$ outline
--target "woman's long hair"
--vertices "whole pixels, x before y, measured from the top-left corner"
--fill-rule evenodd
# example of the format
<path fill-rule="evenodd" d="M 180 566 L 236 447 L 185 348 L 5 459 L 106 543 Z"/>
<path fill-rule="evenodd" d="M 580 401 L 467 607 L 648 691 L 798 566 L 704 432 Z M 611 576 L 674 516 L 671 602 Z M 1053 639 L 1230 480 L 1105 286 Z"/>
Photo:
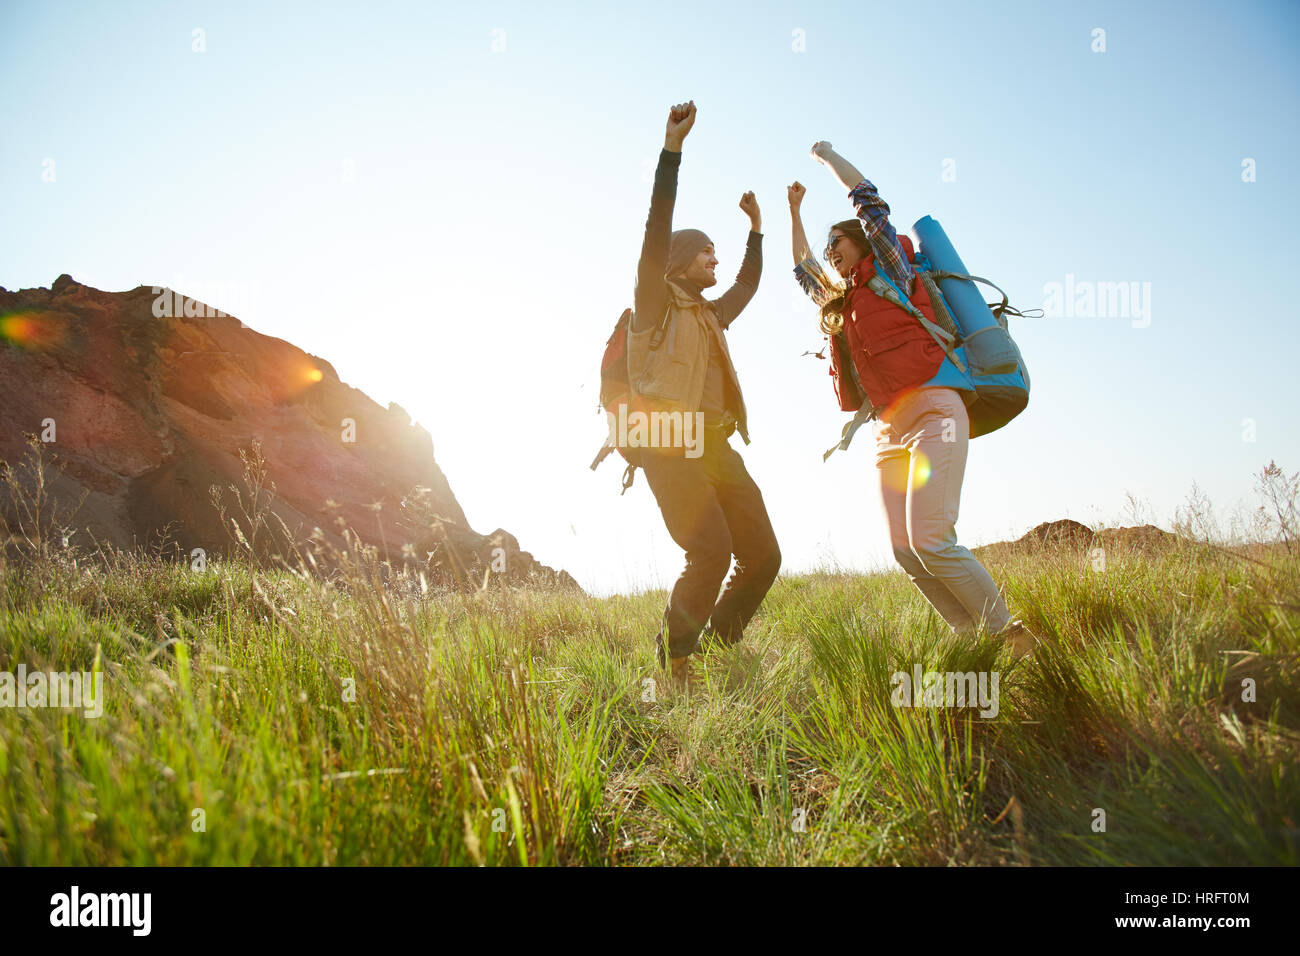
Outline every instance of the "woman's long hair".
<path fill-rule="evenodd" d="M 811 259 L 817 270 L 812 277 L 823 293 L 820 298 L 820 327 L 824 334 L 831 335 L 839 333 L 843 327 L 843 313 L 847 300 L 848 285 L 843 279 L 821 269 L 814 255 Z M 828 232 L 827 246 L 834 230 L 840 230 L 855 247 L 863 258 L 870 255 L 872 251 L 860 219 L 852 218 L 835 223 Z"/>

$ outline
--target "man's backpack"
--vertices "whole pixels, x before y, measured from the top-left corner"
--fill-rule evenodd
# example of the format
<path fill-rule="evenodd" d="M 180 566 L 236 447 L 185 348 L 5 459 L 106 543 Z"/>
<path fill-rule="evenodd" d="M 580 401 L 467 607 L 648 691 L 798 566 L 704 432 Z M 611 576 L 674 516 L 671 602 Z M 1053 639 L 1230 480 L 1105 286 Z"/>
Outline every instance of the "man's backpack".
<path fill-rule="evenodd" d="M 633 314 L 632 309 L 626 308 L 620 316 L 611 335 L 607 340 L 601 363 L 601 380 L 598 410 L 603 410 L 611 422 L 617 418 L 619 407 L 629 405 L 633 399 L 633 391 L 629 382 L 627 339 Z M 636 469 L 640 463 L 640 449 L 617 445 L 617 430 L 611 426 L 609 434 L 591 464 L 590 468 L 594 471 L 610 453 L 617 451 L 628 463 L 623 475 L 622 494 L 632 485 Z"/>

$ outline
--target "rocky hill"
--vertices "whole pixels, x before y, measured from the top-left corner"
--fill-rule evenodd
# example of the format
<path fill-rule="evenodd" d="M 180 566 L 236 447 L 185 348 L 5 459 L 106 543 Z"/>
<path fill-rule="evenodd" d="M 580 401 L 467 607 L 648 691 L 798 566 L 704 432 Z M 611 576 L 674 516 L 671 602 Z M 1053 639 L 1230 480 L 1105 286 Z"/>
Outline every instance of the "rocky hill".
<path fill-rule="evenodd" d="M 431 435 L 395 403 L 385 408 L 342 381 L 328 362 L 173 290 L 143 286 L 121 293 L 99 291 L 62 274 L 49 289 L 0 290 L 0 459 L 16 465 L 27 451 L 26 435 L 39 435 L 61 470 L 50 491 L 63 503 L 85 499 L 73 522 L 84 545 L 99 541 L 125 548 L 167 540 L 181 552 L 227 553 L 232 542 L 211 499 L 210 488 L 244 487 L 244 454 L 258 444 L 276 493 L 272 509 L 300 543 L 319 528 L 318 537 L 342 550 L 344 526 L 397 561 L 404 554 L 447 580 L 486 579 L 577 587 L 571 576 L 540 564 L 502 529 L 486 535 L 474 532 L 435 458 Z M 287 544 L 268 535 L 260 545 L 269 552 Z"/>
<path fill-rule="evenodd" d="M 1095 531 L 1080 522 L 1068 518 L 1039 524 L 1014 541 L 999 542 L 971 549 L 981 559 L 988 557 L 998 558 L 1028 551 L 1039 552 L 1045 549 L 1061 549 L 1085 552 L 1096 547 L 1155 552 L 1174 546 L 1179 540 L 1177 536 L 1150 524 L 1132 527 L 1104 528 Z"/>

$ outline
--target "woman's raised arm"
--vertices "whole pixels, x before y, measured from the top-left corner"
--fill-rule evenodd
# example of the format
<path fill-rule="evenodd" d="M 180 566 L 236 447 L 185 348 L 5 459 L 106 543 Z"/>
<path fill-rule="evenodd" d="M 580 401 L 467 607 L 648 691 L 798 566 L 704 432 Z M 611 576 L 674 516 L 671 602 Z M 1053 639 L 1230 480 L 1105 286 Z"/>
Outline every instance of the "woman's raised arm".
<path fill-rule="evenodd" d="M 810 151 L 814 159 L 828 167 L 836 178 L 849 192 L 849 197 L 854 204 L 857 215 L 874 253 L 876 268 L 884 270 L 891 280 L 910 295 L 913 288 L 914 271 L 906 256 L 905 251 L 889 218 L 890 208 L 879 195 L 874 185 L 867 180 L 858 169 L 833 150 L 829 142 L 819 140 Z"/>
<path fill-rule="evenodd" d="M 808 243 L 801 217 L 801 204 L 807 189 L 797 181 L 787 188 L 787 192 L 792 222 L 792 249 L 794 265 L 798 266 L 813 255 Z"/>
<path fill-rule="evenodd" d="M 810 150 L 811 154 L 815 159 L 828 167 L 846 190 L 851 190 L 865 179 L 862 173 L 847 160 L 834 151 L 830 143 L 825 141 L 819 141 Z"/>
<path fill-rule="evenodd" d="M 820 307 L 834 298 L 839 292 L 838 283 L 822 269 L 808 243 L 801 217 L 801 204 L 807 190 L 801 184 L 795 181 L 787 190 L 792 224 L 792 253 L 795 267 L 794 272 L 796 280 L 807 295 Z"/>

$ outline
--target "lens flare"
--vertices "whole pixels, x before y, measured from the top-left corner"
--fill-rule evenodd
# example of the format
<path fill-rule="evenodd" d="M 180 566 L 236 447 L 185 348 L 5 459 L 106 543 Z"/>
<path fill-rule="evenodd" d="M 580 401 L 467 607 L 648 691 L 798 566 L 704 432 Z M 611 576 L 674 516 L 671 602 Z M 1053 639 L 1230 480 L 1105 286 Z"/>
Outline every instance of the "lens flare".
<path fill-rule="evenodd" d="M 931 477 L 932 469 L 931 462 L 928 456 L 918 448 L 911 448 L 910 453 L 910 463 L 908 468 L 892 467 L 885 469 L 882 474 L 883 490 L 896 493 L 901 495 L 925 487 Z"/>
<path fill-rule="evenodd" d="M 28 350 L 45 350 L 57 345 L 62 341 L 64 333 L 64 320 L 35 311 L 17 311 L 0 316 L 0 340 L 7 342 Z"/>
<path fill-rule="evenodd" d="M 320 368 L 311 363 L 305 363 L 286 370 L 287 374 L 281 386 L 286 395 L 297 396 L 323 380 L 324 376 Z"/>
<path fill-rule="evenodd" d="M 911 470 L 911 486 L 913 490 L 924 487 L 928 482 L 931 476 L 931 464 L 927 455 L 918 449 L 913 452 Z"/>

